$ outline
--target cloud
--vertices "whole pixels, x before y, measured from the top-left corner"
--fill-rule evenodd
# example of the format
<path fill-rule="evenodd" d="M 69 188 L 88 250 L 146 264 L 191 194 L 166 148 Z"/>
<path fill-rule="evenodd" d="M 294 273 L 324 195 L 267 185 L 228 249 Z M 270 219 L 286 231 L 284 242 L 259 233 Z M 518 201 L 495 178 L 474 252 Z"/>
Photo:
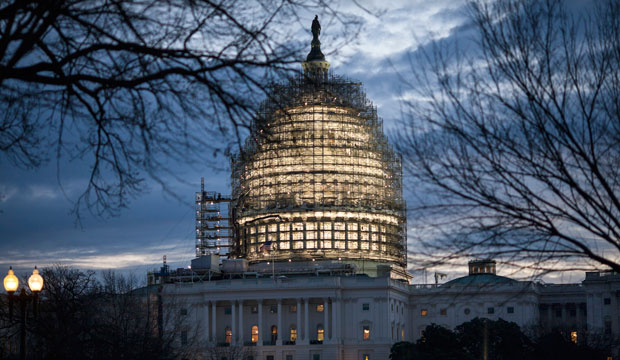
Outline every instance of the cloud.
<path fill-rule="evenodd" d="M 35 265 L 39 267 L 51 266 L 57 264 L 69 265 L 78 268 L 95 270 L 123 268 L 141 266 L 154 267 L 161 262 L 162 255 L 166 255 L 170 262 L 188 262 L 189 254 L 193 254 L 193 244 L 188 243 L 185 239 L 168 240 L 165 245 L 145 246 L 130 246 L 124 249 L 119 247 L 113 248 L 103 247 L 63 248 L 52 251 L 48 250 L 44 251 L 33 249 L 26 251 L 5 251 L 0 258 L 0 268 L 6 268 L 10 265 L 17 271 L 27 271 Z"/>

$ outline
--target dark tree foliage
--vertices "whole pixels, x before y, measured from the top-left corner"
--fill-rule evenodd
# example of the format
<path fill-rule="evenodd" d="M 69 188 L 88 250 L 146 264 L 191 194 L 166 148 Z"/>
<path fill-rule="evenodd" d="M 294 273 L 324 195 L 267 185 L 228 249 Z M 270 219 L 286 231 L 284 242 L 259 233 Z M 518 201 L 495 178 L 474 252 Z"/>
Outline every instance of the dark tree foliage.
<path fill-rule="evenodd" d="M 420 59 L 425 66 L 413 68 L 413 78 L 403 77 L 409 95 L 405 104 L 406 114 L 396 138 L 396 146 L 403 155 L 404 168 L 419 195 L 408 213 L 419 231 L 408 236 L 420 235 L 415 243 L 422 246 L 412 249 L 422 262 L 449 262 L 456 258 L 492 257 L 522 268 L 528 267 L 537 272 L 573 269 L 598 269 L 602 266 L 620 271 L 620 76 L 620 2 L 616 0 L 585 2 L 567 2 L 559 0 L 499 0 L 495 1 L 473 1 L 470 6 L 471 31 L 475 33 L 473 42 L 454 46 L 438 41 Z"/>
<path fill-rule="evenodd" d="M 607 358 L 604 351 L 591 348 L 584 344 L 575 344 L 566 336 L 558 332 L 552 332 L 554 333 L 544 335 L 536 341 L 533 355 L 535 359 L 558 360 L 602 360 Z"/>
<path fill-rule="evenodd" d="M 344 35 L 330 44 L 336 48 L 356 35 L 359 23 L 357 18 L 337 11 L 321 0 L 236 1 L 230 0 L 53 0 L 49 1 L 9 0 L 0 2 L 0 155 L 12 165 L 27 168 L 36 167 L 50 159 L 68 161 L 77 160 L 87 165 L 81 194 L 76 200 L 75 211 L 86 208 L 100 215 L 113 215 L 144 188 L 145 177 L 150 177 L 165 187 L 163 176 L 175 176 L 170 164 L 206 164 L 240 140 L 264 97 L 264 86 L 298 68 L 304 52 L 309 48 L 310 36 L 296 37 L 292 29 L 309 29 L 312 16 L 320 13 L 324 26 L 341 29 L 332 31 L 331 36 Z"/>
<path fill-rule="evenodd" d="M 456 327 L 455 332 L 459 342 L 466 353 L 470 355 L 472 359 L 481 359 L 485 353 L 489 360 L 497 359 L 514 360 L 520 360 L 528 358 L 531 353 L 531 342 L 522 332 L 519 326 L 515 323 L 506 321 L 502 319 L 495 321 L 484 318 L 477 318 Z"/>
<path fill-rule="evenodd" d="M 143 288 L 137 291 L 135 278 L 119 276 L 111 272 L 104 273 L 103 280 L 98 279 L 93 272 L 87 272 L 63 266 L 57 266 L 41 270 L 45 284 L 40 296 L 38 309 L 39 315 L 35 318 L 30 307 L 27 316 L 27 359 L 59 359 L 174 359 L 188 355 L 178 345 L 182 324 L 180 319 L 172 317 L 163 317 L 162 324 L 158 323 L 157 308 Z M 11 336 L 5 342 L 14 344 L 13 352 L 6 355 L 17 357 L 19 340 L 19 320 L 16 316 L 11 320 L 5 312 L 2 316 L 2 323 L 6 325 L 2 332 Z M 159 337 L 158 326 L 165 326 L 166 330 L 163 336 Z M 195 341 L 196 336 L 190 336 L 189 341 Z"/>
<path fill-rule="evenodd" d="M 431 324 L 424 329 L 423 337 L 415 343 L 403 342 L 397 343 L 392 347 L 391 352 L 390 359 L 395 360 L 465 360 L 469 359 L 468 354 L 465 353 L 454 332 L 441 326 L 435 324 Z"/>
<path fill-rule="evenodd" d="M 495 360 L 549 360 L 558 359 L 603 360 L 605 352 L 595 349 L 584 344 L 575 344 L 566 337 L 558 333 L 554 333 L 543 336 L 533 342 L 523 333 L 517 324 L 500 319 L 495 321 L 484 318 L 477 318 L 456 327 L 455 332 L 435 324 L 428 325 L 423 333 L 422 338 L 415 343 L 401 342 L 394 344 L 391 349 L 390 360 L 476 360 L 480 359 Z"/>

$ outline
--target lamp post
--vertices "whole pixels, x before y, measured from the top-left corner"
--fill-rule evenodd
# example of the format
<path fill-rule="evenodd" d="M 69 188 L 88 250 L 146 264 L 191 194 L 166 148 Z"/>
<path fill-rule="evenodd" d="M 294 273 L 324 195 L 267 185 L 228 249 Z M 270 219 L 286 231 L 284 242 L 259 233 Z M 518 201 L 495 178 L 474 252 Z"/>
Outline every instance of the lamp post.
<path fill-rule="evenodd" d="M 13 295 L 19 286 L 19 279 L 15 275 L 11 266 L 4 280 L 4 287 L 8 294 L 9 304 L 9 313 L 10 319 L 12 319 L 13 313 L 13 302 L 17 301 L 20 305 L 21 314 L 20 323 L 20 359 L 25 360 L 26 358 L 26 329 L 25 325 L 27 304 L 32 300 L 35 317 L 37 314 L 37 306 L 38 294 L 42 289 L 44 281 L 36 266 L 28 280 L 28 285 L 32 294 L 27 294 L 25 287 L 22 287 L 19 295 Z"/>

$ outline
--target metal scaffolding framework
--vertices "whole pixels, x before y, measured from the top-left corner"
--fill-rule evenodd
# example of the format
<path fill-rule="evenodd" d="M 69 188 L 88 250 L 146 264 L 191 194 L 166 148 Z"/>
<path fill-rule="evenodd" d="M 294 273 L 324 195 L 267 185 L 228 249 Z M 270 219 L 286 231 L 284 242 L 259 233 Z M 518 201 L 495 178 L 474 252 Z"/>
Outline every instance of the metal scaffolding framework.
<path fill-rule="evenodd" d="M 215 254 L 227 256 L 232 245 L 232 229 L 231 224 L 227 215 L 229 213 L 228 209 L 231 199 L 230 195 L 224 195 L 214 192 L 206 192 L 204 189 L 204 177 L 201 181 L 201 191 L 196 193 L 195 199 L 196 229 L 196 256 L 199 257 L 205 255 Z M 223 205 L 226 209 L 221 209 Z"/>
<path fill-rule="evenodd" d="M 257 120 L 252 127 L 241 152 L 232 157 L 232 198 L 230 206 L 230 215 L 235 228 L 231 256 L 256 261 L 272 259 L 279 261 L 292 259 L 371 260 L 406 268 L 406 227 L 405 204 L 402 198 L 402 174 L 401 161 L 387 141 L 375 108 L 367 98 L 361 84 L 326 72 L 313 74 L 305 73 L 284 83 L 272 86 L 269 98 L 263 104 Z M 267 247 L 271 250 L 268 255 L 260 250 Z"/>

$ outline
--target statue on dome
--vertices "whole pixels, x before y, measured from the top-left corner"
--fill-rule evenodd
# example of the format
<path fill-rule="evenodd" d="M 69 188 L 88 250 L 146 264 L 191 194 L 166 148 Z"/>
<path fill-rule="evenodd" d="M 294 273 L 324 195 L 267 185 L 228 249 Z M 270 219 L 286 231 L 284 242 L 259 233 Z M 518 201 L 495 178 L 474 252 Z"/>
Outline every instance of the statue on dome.
<path fill-rule="evenodd" d="M 318 40 L 319 34 L 320 36 L 321 26 L 318 20 L 318 15 L 315 15 L 315 17 L 313 21 L 312 20 L 311 30 L 313 35 L 313 39 L 314 39 Z"/>

